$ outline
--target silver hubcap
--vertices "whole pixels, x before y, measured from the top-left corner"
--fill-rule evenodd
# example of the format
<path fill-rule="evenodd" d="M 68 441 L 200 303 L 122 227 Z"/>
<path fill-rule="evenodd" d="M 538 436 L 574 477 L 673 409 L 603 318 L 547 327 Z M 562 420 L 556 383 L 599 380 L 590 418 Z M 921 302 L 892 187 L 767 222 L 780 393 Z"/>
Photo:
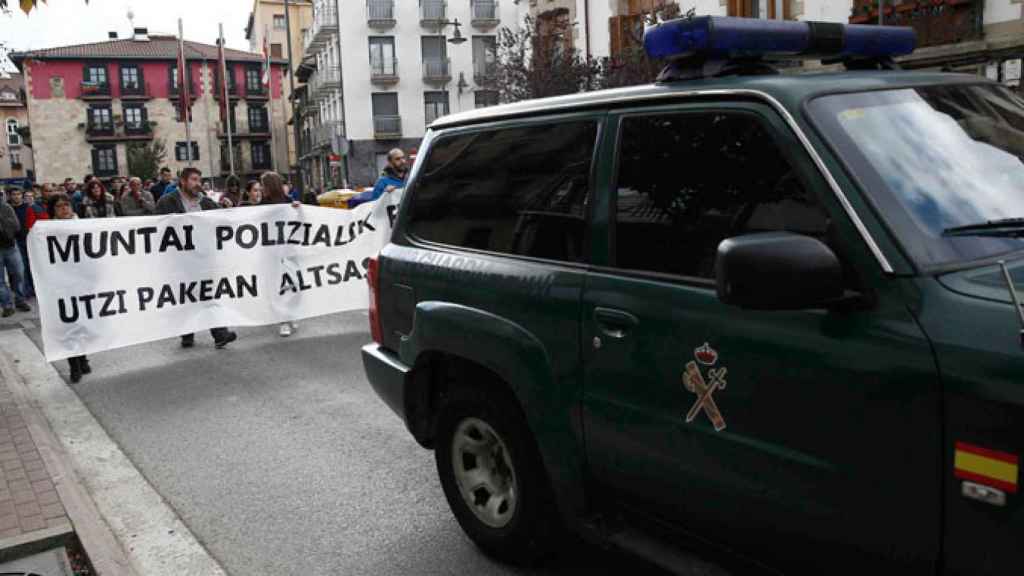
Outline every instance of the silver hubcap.
<path fill-rule="evenodd" d="M 517 501 L 517 489 L 515 473 L 505 444 L 490 425 L 476 418 L 466 418 L 460 422 L 456 429 L 452 443 L 452 463 L 457 484 L 463 499 L 479 520 L 490 527 L 501 528 L 509 522 L 514 514 Z"/>

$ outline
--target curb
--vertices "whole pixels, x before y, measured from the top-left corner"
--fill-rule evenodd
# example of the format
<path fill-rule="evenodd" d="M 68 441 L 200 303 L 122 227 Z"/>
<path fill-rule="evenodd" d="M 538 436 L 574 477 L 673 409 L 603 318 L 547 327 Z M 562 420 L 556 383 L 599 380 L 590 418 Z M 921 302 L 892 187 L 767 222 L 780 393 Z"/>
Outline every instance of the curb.
<path fill-rule="evenodd" d="M 61 546 L 65 545 L 74 534 L 74 530 L 70 524 L 65 523 L 55 527 L 38 530 L 30 533 L 12 537 L 0 539 L 0 563 L 13 560 Z"/>
<path fill-rule="evenodd" d="M 67 385 L 24 332 L 0 330 L 0 371 L 16 398 L 73 526 L 95 569 L 104 576 L 116 575 L 177 576 L 183 574 L 225 576 L 224 570 L 196 539 L 178 516 L 134 466 L 87 409 L 73 390 Z"/>

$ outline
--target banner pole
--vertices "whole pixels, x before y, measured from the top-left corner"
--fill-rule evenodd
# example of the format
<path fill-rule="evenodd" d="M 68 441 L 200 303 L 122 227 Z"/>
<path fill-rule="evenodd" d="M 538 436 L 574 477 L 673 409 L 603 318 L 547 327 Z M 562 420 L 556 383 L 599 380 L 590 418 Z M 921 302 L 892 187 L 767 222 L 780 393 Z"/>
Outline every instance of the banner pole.
<path fill-rule="evenodd" d="M 188 60 L 184 49 L 183 26 L 183 22 L 180 17 L 178 20 L 179 36 L 179 49 L 181 53 L 182 70 L 179 70 L 179 82 L 183 95 L 184 105 L 183 110 L 186 134 L 186 151 L 187 167 L 193 167 L 191 128 L 191 106 L 189 88 Z"/>
<path fill-rule="evenodd" d="M 223 32 L 223 24 L 219 23 L 219 42 L 220 46 L 219 57 L 219 65 L 221 73 L 222 85 L 222 95 L 225 108 L 225 129 L 227 137 L 228 153 L 230 174 L 234 177 L 235 171 L 233 141 L 231 121 L 234 116 L 228 92 L 228 82 L 226 62 L 226 50 Z"/>

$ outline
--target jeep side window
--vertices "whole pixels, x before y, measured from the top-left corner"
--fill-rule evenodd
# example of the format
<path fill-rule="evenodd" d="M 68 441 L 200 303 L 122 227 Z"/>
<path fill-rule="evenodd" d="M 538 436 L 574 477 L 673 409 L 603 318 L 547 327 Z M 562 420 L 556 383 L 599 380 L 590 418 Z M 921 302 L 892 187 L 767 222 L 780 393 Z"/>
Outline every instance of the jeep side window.
<path fill-rule="evenodd" d="M 714 277 L 714 263 L 719 243 L 726 238 L 755 232 L 786 231 L 809 235 L 825 240 L 829 219 L 811 192 L 807 191 L 761 121 L 751 113 L 672 113 L 623 117 L 620 129 L 615 240 L 616 265 L 621 268 L 708 279 Z"/>
<path fill-rule="evenodd" d="M 411 234 L 422 240 L 482 250 L 574 262 L 582 261 L 585 224 L 584 208 L 590 189 L 590 171 L 597 134 L 597 122 L 591 120 L 542 124 L 464 133 L 437 139 L 414 186 L 411 213 Z"/>

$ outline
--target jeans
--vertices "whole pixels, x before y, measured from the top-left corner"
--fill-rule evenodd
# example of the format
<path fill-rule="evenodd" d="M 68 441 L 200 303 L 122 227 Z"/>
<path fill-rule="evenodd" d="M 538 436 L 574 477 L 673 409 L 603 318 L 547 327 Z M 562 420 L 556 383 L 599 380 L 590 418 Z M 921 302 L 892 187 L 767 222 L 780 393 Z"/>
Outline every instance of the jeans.
<path fill-rule="evenodd" d="M 24 271 L 20 252 L 17 246 L 6 248 L 0 248 L 0 307 L 5 309 L 12 308 L 15 303 L 21 303 L 25 301 L 24 284 L 23 279 Z M 9 289 L 4 280 L 9 277 L 13 285 Z M 12 303 L 10 291 L 14 290 L 14 302 Z"/>
<path fill-rule="evenodd" d="M 26 298 L 30 298 L 34 297 L 34 285 L 31 273 L 31 268 L 27 246 L 27 239 L 18 241 L 18 245 L 20 252 L 24 269 L 23 276 L 23 287 L 22 292 Z"/>

